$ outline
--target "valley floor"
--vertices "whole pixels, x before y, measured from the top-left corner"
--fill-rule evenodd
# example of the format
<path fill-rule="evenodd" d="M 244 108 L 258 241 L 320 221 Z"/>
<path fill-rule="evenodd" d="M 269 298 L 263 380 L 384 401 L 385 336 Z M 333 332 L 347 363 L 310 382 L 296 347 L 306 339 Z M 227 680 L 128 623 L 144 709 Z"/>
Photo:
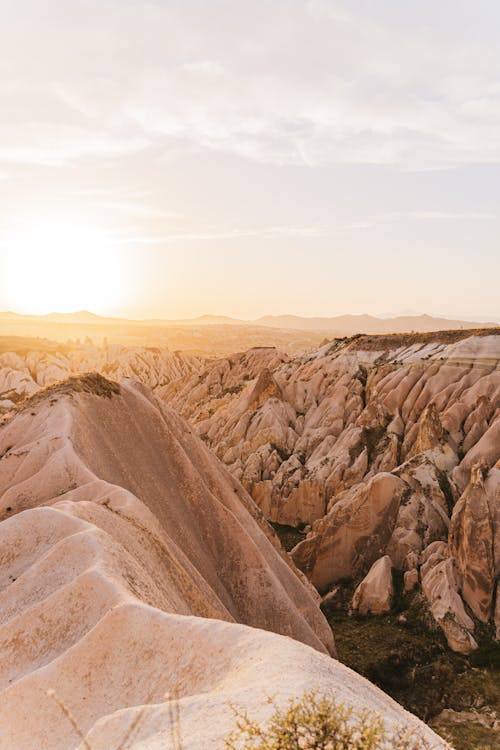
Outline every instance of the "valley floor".
<path fill-rule="evenodd" d="M 417 594 L 399 596 L 391 614 L 361 616 L 348 612 L 355 586 L 347 581 L 339 589 L 335 604 L 324 605 L 323 609 L 334 634 L 339 660 L 374 683 L 407 709 L 425 721 L 457 750 L 500 750 L 500 643 L 491 640 L 492 635 L 486 627 L 479 650 L 468 657 L 455 653 L 448 648 L 445 637 L 429 616 L 421 596 Z M 304 534 L 291 527 L 272 524 L 284 548 L 289 551 L 304 538 Z M 401 590 L 401 581 L 396 579 L 394 588 Z"/>
<path fill-rule="evenodd" d="M 400 623 L 395 615 L 362 617 L 334 614 L 328 617 L 335 635 L 340 660 L 373 682 L 409 710 L 423 719 L 458 750 L 482 750 L 486 748 L 498 750 L 500 746 L 500 717 L 497 710 L 500 705 L 500 647 L 496 644 L 479 651 L 473 658 L 460 657 L 449 650 L 435 631 L 430 631 L 418 620 Z"/>

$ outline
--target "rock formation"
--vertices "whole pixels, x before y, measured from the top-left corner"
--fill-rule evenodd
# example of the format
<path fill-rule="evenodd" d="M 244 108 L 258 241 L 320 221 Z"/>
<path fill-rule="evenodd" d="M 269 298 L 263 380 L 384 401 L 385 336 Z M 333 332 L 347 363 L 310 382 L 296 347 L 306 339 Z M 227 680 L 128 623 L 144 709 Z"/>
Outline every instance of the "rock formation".
<path fill-rule="evenodd" d="M 33 394 L 43 388 L 66 378 L 92 372 L 97 372 L 116 381 L 127 376 L 138 380 L 153 390 L 160 388 L 175 380 L 186 377 L 201 368 L 201 360 L 188 354 L 144 347 L 124 347 L 117 345 L 68 347 L 61 344 L 56 350 L 40 348 L 32 351 L 8 352 L 0 353 L 0 414 L 7 412 L 17 403 L 25 397 Z"/>
<path fill-rule="evenodd" d="M 472 634 L 474 630 L 474 623 L 465 610 L 463 602 L 459 595 L 459 581 L 454 561 L 449 557 L 446 544 L 441 542 L 436 542 L 428 546 L 421 559 L 421 575 L 423 592 L 427 599 L 436 622 L 442 627 L 449 645 L 454 650 L 466 655 L 477 648 L 477 644 Z"/>
<path fill-rule="evenodd" d="M 382 614 L 391 610 L 392 602 L 394 595 L 394 587 L 392 577 L 392 571 L 393 567 L 391 559 L 387 554 L 374 563 L 369 572 L 355 591 L 352 602 L 352 609 L 362 615 L 371 614 Z"/>
<path fill-rule="evenodd" d="M 327 515 L 320 521 L 316 522 L 307 539 L 296 547 L 292 554 L 297 566 L 305 572 L 321 594 L 332 584 L 345 578 L 356 577 L 369 569 L 373 562 L 379 558 L 389 541 L 396 519 L 405 488 L 404 483 L 397 477 L 391 474 L 381 473 L 372 478 L 366 485 L 362 484 L 340 495 Z"/>
<path fill-rule="evenodd" d="M 318 607 L 318 597 L 284 552 L 243 487 L 226 471 L 179 416 L 165 406 L 143 386 L 124 380 L 118 385 L 97 375 L 86 375 L 46 389 L 20 404 L 0 428 L 0 665 L 0 750 L 111 750 L 129 736 L 128 747 L 144 750 L 173 747 L 178 717 L 184 750 L 219 749 L 234 721 L 229 702 L 264 720 L 269 710 L 264 698 L 277 693 L 279 701 L 308 689 L 335 692 L 336 699 L 382 712 L 389 725 L 411 725 L 437 747 L 445 746 L 434 734 L 373 686 L 330 657 L 334 639 Z"/>
<path fill-rule="evenodd" d="M 458 501 L 453 511 L 449 537 L 450 552 L 457 565 L 460 576 L 460 587 L 462 596 L 480 622 L 489 622 L 493 613 L 495 582 L 500 566 L 500 546 L 494 544 L 496 531 L 497 537 L 500 532 L 497 518 L 500 508 L 500 471 L 493 469 L 490 475 L 481 462 L 472 467 L 470 483 Z M 495 565 L 495 545 L 497 558 Z"/>
<path fill-rule="evenodd" d="M 328 343 L 312 353 L 293 358 L 272 350 L 256 350 L 209 363 L 186 382 L 174 381 L 159 391 L 162 397 L 183 413 L 204 440 L 250 492 L 268 520 L 302 529 L 312 525 L 309 535 L 293 552 L 294 560 L 322 593 L 346 577 L 360 582 L 376 559 L 388 553 L 394 566 L 406 574 L 409 587 L 418 586 L 422 554 L 436 541 L 447 542 L 450 528 L 449 562 L 442 561 L 459 621 L 464 600 L 477 620 L 491 622 L 500 566 L 498 463 L 500 456 L 500 337 L 496 329 L 477 335 L 467 331 L 373 337 L 360 336 Z M 474 465 L 481 461 L 483 481 L 474 483 Z M 255 388 L 264 394 L 258 401 L 254 398 Z"/>
<path fill-rule="evenodd" d="M 498 586 L 500 563 L 498 464 L 500 457 L 500 337 L 498 328 L 479 332 L 461 331 L 385 336 L 359 336 L 336 340 L 306 354 L 292 356 L 273 348 L 257 348 L 223 358 L 204 360 L 162 352 L 122 350 L 120 355 L 99 353 L 99 370 L 119 376 L 130 373 L 155 389 L 155 393 L 189 421 L 193 429 L 246 488 L 268 521 L 310 532 L 292 552 L 295 561 L 322 594 L 346 578 L 359 584 L 377 559 L 388 554 L 395 568 L 402 572 L 411 591 L 424 580 L 420 572 L 425 551 L 436 542 L 450 543 L 443 564 L 460 620 L 465 602 L 467 617 L 500 625 Z M 4 355 L 0 398 L 8 399 L 12 384 L 18 382 L 16 393 L 34 393 L 47 379 L 88 367 L 95 354 L 81 362 L 29 354 Z M 480 482 L 474 467 L 481 464 Z"/>

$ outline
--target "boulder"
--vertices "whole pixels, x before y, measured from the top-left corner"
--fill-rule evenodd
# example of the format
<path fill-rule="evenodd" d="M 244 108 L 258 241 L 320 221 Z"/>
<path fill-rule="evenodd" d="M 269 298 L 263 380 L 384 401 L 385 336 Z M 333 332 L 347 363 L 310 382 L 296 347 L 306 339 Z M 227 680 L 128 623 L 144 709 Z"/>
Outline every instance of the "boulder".
<path fill-rule="evenodd" d="M 392 574 L 393 567 L 391 559 L 387 554 L 375 562 L 372 566 L 369 572 L 357 588 L 352 599 L 352 609 L 362 615 L 373 614 L 382 614 L 390 611 L 394 595 L 394 588 Z"/>

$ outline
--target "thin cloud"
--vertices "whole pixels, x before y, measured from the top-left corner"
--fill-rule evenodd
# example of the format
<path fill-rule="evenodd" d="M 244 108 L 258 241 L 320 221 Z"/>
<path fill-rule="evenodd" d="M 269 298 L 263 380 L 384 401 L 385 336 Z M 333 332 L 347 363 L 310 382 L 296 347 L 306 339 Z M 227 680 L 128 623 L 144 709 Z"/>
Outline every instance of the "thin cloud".
<path fill-rule="evenodd" d="M 163 244 L 171 242 L 219 240 L 231 240 L 241 238 L 252 238 L 273 239 L 300 237 L 324 237 L 328 235 L 328 227 L 324 225 L 286 225 L 251 229 L 232 228 L 227 230 L 196 232 L 184 232 L 167 234 L 126 236 L 120 237 L 116 236 L 113 244 Z"/>
<path fill-rule="evenodd" d="M 382 164 L 404 169 L 428 169 L 500 161 L 500 61 L 495 47 L 487 43 L 485 18 L 485 39 L 470 40 L 467 28 L 445 30 L 394 20 L 388 21 L 381 6 L 378 20 L 342 2 L 272 3 L 221 3 L 216 14 L 209 5 L 197 7 L 201 23 L 192 25 L 189 4 L 147 4 L 126 8 L 116 0 L 101 4 L 92 2 L 86 15 L 74 4 L 57 7 L 57 30 L 49 21 L 56 8 L 55 0 L 32 0 L 10 10 L 10 24 L 4 24 L 0 39 L 9 66 L 0 71 L 0 92 L 3 96 L 0 161 L 60 165 L 94 157 L 114 157 L 158 143 L 180 155 L 187 150 L 222 151 L 263 163 L 317 166 L 333 164 Z M 44 64 L 27 68 L 25 50 Z M 493 7 L 491 23 L 500 20 Z"/>

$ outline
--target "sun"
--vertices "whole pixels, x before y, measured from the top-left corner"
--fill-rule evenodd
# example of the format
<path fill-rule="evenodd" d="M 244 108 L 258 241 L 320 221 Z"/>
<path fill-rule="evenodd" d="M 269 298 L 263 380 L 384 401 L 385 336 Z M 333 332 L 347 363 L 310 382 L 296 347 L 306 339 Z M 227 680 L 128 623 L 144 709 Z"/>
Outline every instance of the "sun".
<path fill-rule="evenodd" d="M 119 251 L 106 232 L 96 226 L 72 221 L 41 220 L 27 222 L 6 232 L 0 245 L 0 307 L 30 314 L 45 314 L 51 312 L 72 312 L 84 309 L 107 315 L 123 302 L 127 292 L 125 280 L 124 266 Z"/>

